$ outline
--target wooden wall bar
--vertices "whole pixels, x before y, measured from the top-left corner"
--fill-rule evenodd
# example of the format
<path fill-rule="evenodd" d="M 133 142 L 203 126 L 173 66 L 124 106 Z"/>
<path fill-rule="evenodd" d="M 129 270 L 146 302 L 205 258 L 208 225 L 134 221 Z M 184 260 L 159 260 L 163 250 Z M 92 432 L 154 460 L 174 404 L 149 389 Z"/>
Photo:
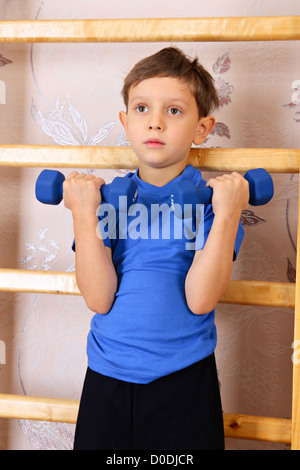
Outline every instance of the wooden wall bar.
<path fill-rule="evenodd" d="M 300 39 L 300 16 L 278 16 L 274 17 L 242 17 L 208 18 L 164 18 L 142 19 L 97 19 L 75 20 L 34 20 L 0 21 L 0 42 L 30 42 L 114 42 L 167 42 L 200 41 L 204 42 L 223 41 L 261 41 L 292 40 Z"/>
<path fill-rule="evenodd" d="M 55 168 L 79 168 L 124 169 L 133 170 L 137 168 L 138 164 L 136 156 L 130 147 L 85 146 L 64 146 L 16 145 L 0 145 L 0 166 Z M 189 162 L 196 168 L 214 171 L 235 171 L 244 172 L 250 169 L 262 167 L 271 173 L 298 173 L 300 166 L 300 149 L 229 148 L 193 148 L 190 153 Z"/>
<path fill-rule="evenodd" d="M 62 272 L 29 270 L 11 269 L 0 269 L 0 291 L 19 292 L 25 292 L 70 295 L 81 295 L 77 286 L 74 273 Z M 227 290 L 220 300 L 220 303 L 237 304 L 291 308 L 295 306 L 295 284 L 289 283 L 254 281 L 231 280 Z"/>
<path fill-rule="evenodd" d="M 77 400 L 72 400 L 53 398 L 49 398 L 4 394 L 0 394 L 0 416 L 4 418 L 36 420 L 54 422 L 76 423 L 79 403 Z M 260 440 L 272 442 L 291 443 L 291 420 L 289 419 L 256 416 L 237 414 L 223 413 L 225 437 Z"/>

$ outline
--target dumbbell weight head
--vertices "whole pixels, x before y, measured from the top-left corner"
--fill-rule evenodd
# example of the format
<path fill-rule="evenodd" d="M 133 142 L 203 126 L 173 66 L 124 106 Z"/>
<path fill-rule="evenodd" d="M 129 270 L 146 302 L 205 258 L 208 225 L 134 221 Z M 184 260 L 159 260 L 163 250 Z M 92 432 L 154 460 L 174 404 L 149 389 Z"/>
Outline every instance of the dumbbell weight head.
<path fill-rule="evenodd" d="M 35 194 L 38 201 L 45 204 L 58 205 L 61 201 L 63 197 L 63 184 L 65 177 L 61 172 L 53 170 L 49 170 L 45 169 L 40 174 L 37 179 L 35 187 Z"/>
<path fill-rule="evenodd" d="M 126 207 L 130 206 L 136 202 L 138 192 L 136 183 L 131 178 L 117 177 L 112 181 L 112 183 L 101 186 L 100 191 L 101 191 L 102 201 L 111 204 L 115 209 L 119 209 L 119 204 L 120 202 L 119 197 L 122 196 L 127 198 Z"/>
<path fill-rule="evenodd" d="M 274 187 L 272 178 L 266 170 L 262 168 L 258 168 L 256 169 L 248 170 L 244 176 L 244 178 L 248 181 L 249 185 L 249 204 L 253 206 L 257 206 L 266 204 L 272 199 L 274 192 Z"/>
<path fill-rule="evenodd" d="M 207 205 L 211 202 L 212 192 L 212 188 L 206 186 L 206 182 L 203 181 L 202 188 L 196 189 L 194 184 L 190 181 L 185 180 L 183 181 L 179 181 L 173 184 L 171 190 L 171 207 L 173 210 L 176 217 L 179 218 L 195 217 L 196 214 L 197 204 L 200 205 L 200 204 Z"/>

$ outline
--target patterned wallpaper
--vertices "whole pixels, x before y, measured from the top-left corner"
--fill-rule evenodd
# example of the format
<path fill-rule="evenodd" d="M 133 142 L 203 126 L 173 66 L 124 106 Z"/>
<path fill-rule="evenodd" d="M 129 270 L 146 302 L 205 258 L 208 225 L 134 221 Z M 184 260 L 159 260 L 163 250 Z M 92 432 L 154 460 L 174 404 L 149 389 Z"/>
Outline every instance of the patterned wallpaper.
<path fill-rule="evenodd" d="M 166 44 L 0 44 L 0 144 L 85 145 L 128 145 L 117 114 L 123 107 L 120 92 L 125 75 L 137 60 L 162 48 Z M 221 105 L 216 115 L 217 123 L 213 132 L 204 143 L 203 147 L 300 148 L 300 49 L 297 41 L 284 42 L 215 43 L 181 43 L 177 45 L 190 55 L 196 55 L 214 77 Z M 86 366 L 85 344 L 92 314 L 85 305 L 81 297 L 0 292 L 0 341 L 5 347 L 0 366 L 0 392 L 30 395 L 79 399 Z M 293 310 L 279 308 L 218 305 L 216 317 L 219 338 L 216 355 L 224 411 L 267 416 L 291 417 L 291 401 L 293 322 Z M 1 267 L 37 270 L 74 271 L 74 255 L 71 248 L 73 237 L 71 216 L 62 204 L 56 207 L 43 206 L 35 200 L 34 187 L 40 169 L 2 167 L 0 171 L 0 259 Z M 299 0 L 231 0 L 206 3 L 192 0 L 178 1 L 112 0 L 108 2 L 72 0 L 0 0 L 0 19 L 53 19 L 147 17 L 255 16 L 300 15 Z M 234 264 L 232 279 L 238 279 L 295 282 L 298 181 L 298 175 L 274 175 L 275 196 L 267 206 L 251 207 L 242 214 L 245 238 L 238 260 Z M 0 449 L 72 449 L 74 425 L 21 420 L 0 420 Z M 227 449 L 277 449 L 289 446 L 260 442 L 227 439 Z M 109 181 L 115 176 L 127 171 L 89 170 Z"/>

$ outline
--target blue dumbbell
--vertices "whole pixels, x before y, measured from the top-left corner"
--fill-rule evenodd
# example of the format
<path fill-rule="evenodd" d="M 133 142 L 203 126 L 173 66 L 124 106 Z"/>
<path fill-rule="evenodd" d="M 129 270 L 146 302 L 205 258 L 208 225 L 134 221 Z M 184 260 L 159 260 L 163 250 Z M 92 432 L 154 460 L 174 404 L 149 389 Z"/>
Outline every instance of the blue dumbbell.
<path fill-rule="evenodd" d="M 171 190 L 171 204 L 174 210 L 176 217 L 181 218 L 185 218 L 184 204 L 188 204 L 192 205 L 192 216 L 195 216 L 196 212 L 196 205 L 199 204 L 207 205 L 211 203 L 213 193 L 213 189 L 211 187 L 207 187 L 205 181 L 201 182 L 200 187 L 196 188 L 191 181 L 179 181 L 181 182 L 174 183 Z M 274 192 L 273 180 L 268 172 L 262 168 L 257 169 L 248 170 L 244 176 L 244 178 L 249 182 L 249 205 L 256 206 L 267 204 L 272 199 Z"/>
<path fill-rule="evenodd" d="M 48 170 L 46 169 L 41 172 L 36 181 L 35 192 L 36 198 L 41 202 L 45 204 L 58 205 L 63 198 L 63 184 L 65 177 L 61 172 L 54 170 Z M 126 208 L 135 203 L 137 196 L 137 184 L 130 178 L 117 177 L 111 182 L 113 183 L 103 185 L 100 189 L 102 200 L 114 206 L 118 211 L 119 207 L 119 196 L 127 196 L 127 206 Z"/>

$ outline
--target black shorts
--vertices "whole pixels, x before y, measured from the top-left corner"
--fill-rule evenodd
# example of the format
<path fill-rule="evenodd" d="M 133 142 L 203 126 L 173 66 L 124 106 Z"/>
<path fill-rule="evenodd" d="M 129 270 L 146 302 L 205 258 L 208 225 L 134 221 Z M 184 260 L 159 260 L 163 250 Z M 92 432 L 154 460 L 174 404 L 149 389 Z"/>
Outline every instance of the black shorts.
<path fill-rule="evenodd" d="M 82 393 L 75 435 L 74 450 L 224 450 L 224 439 L 222 410 L 214 354 L 205 359 L 193 365 L 147 384 L 129 383 L 105 376 L 95 372 L 88 368 Z"/>

